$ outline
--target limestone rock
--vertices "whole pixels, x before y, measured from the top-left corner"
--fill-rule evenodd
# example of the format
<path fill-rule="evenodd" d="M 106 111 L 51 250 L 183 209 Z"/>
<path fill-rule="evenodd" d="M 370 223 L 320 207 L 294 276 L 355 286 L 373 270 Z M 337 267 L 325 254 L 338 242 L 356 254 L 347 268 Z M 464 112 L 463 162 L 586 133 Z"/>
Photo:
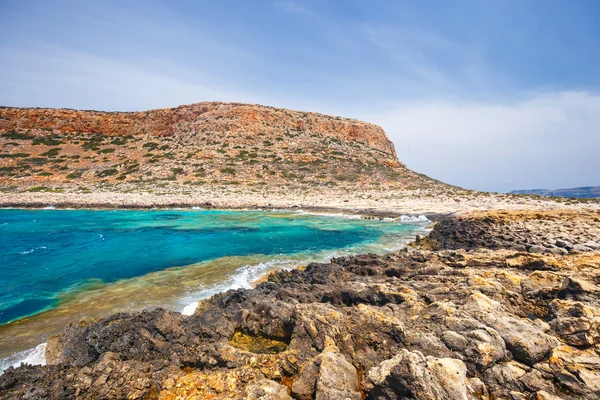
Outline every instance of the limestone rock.
<path fill-rule="evenodd" d="M 249 385 L 247 391 L 247 400 L 292 400 L 292 398 L 288 395 L 287 390 L 284 386 L 274 381 L 265 379 L 253 384 Z"/>
<path fill-rule="evenodd" d="M 447 358 L 424 357 L 420 352 L 413 352 L 403 349 L 400 353 L 390 359 L 383 362 L 378 366 L 368 371 L 367 377 L 374 386 L 369 394 L 369 398 L 380 399 L 402 399 L 408 397 L 418 399 L 467 399 L 466 382 L 466 368 L 463 361 Z"/>

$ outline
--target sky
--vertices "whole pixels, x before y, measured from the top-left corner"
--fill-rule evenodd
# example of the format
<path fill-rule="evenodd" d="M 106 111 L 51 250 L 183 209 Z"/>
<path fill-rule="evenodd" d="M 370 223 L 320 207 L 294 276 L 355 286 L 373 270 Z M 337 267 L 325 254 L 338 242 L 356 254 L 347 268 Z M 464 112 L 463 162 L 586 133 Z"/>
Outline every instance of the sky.
<path fill-rule="evenodd" d="M 64 1 L 0 0 L 0 105 L 130 111 L 177 106 L 202 101 L 234 101 L 319 112 L 364 120 L 381 125 L 396 147 L 398 156 L 408 167 L 443 181 L 470 189 L 504 192 L 516 189 L 557 188 L 600 185 L 600 2 L 596 0 L 443 0 L 417 1 L 387 0 L 227 0 L 167 1 L 145 0 Z"/>

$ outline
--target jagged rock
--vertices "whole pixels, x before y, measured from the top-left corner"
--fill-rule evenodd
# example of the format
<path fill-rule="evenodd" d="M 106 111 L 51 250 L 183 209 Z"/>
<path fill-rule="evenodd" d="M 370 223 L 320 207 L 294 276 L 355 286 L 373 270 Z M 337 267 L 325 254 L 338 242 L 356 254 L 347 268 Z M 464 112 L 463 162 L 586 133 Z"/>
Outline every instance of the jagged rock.
<path fill-rule="evenodd" d="M 447 358 L 424 357 L 420 352 L 411 352 L 403 349 L 400 353 L 390 359 L 383 362 L 378 366 L 368 371 L 367 377 L 373 386 L 369 393 L 369 398 L 380 399 L 402 399 L 408 397 L 418 399 L 467 399 L 466 382 L 466 368 L 463 361 Z"/>
<path fill-rule="evenodd" d="M 274 381 L 265 379 L 253 384 L 249 385 L 247 391 L 246 395 L 248 400 L 292 400 L 292 398 L 288 395 L 287 390 L 284 386 Z"/>
<path fill-rule="evenodd" d="M 529 365 L 536 363 L 546 357 L 554 347 L 558 346 L 558 341 L 551 336 L 545 333 L 533 323 L 512 317 L 502 310 L 500 303 L 499 303 L 482 294 L 476 293 L 470 296 L 469 300 L 464 307 L 463 312 L 475 316 L 478 320 L 497 331 L 505 342 L 507 348 L 513 355 L 515 359 Z"/>
<path fill-rule="evenodd" d="M 572 251 L 579 252 L 589 252 L 593 250 L 591 248 L 581 244 L 576 244 L 572 246 Z"/>
<path fill-rule="evenodd" d="M 358 390 L 358 385 L 357 372 L 354 366 L 347 361 L 342 355 L 330 348 L 326 348 L 324 352 L 318 356 L 316 362 L 319 363 L 319 373 L 316 384 L 316 400 L 332 400 L 341 399 L 360 400 L 361 396 Z"/>
<path fill-rule="evenodd" d="M 68 399 L 217 398 L 224 399 L 285 397 L 289 388 L 294 399 L 366 398 L 381 399 L 409 398 L 422 399 L 527 399 L 558 397 L 565 400 L 598 399 L 600 302 L 600 257 L 593 252 L 563 256 L 529 253 L 514 248 L 528 234 L 516 232 L 526 225 L 528 230 L 537 227 L 551 237 L 559 229 L 577 229 L 577 219 L 569 226 L 552 214 L 541 214 L 541 218 L 522 222 L 518 213 L 514 222 L 510 213 L 500 219 L 462 218 L 448 224 L 433 236 L 454 250 L 413 249 L 382 256 L 369 255 L 335 258 L 329 263 L 310 264 L 305 270 L 278 271 L 252 289 L 231 290 L 202 301 L 192 317 L 160 309 L 136 313 L 124 313 L 68 325 L 59 336 L 47 340 L 48 366 L 9 368 L 0 378 L 0 399 Z M 423 247 L 431 246 L 430 237 L 421 240 Z M 551 238 L 539 241 L 552 245 Z M 479 246 L 493 247 L 494 252 Z"/>
<path fill-rule="evenodd" d="M 589 242 L 582 243 L 582 245 L 593 250 L 600 250 L 600 244 L 596 243 L 598 242 L 591 241 L 587 241 Z"/>
<path fill-rule="evenodd" d="M 558 318 L 553 321 L 553 327 L 558 336 L 567 343 L 573 346 L 588 346 L 594 343 L 593 338 L 590 332 L 592 326 L 588 319 L 582 317 L 580 318 Z"/>
<path fill-rule="evenodd" d="M 546 247 L 538 245 L 534 245 L 530 247 L 529 246 L 528 252 L 533 253 L 544 253 L 551 252 Z"/>

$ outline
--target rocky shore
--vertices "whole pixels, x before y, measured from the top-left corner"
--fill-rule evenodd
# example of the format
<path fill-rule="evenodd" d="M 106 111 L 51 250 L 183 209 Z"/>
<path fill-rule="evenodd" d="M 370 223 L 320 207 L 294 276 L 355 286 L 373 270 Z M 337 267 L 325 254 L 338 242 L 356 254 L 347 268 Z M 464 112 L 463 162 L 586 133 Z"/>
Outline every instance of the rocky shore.
<path fill-rule="evenodd" d="M 0 399 L 124 399 L 433 399 L 598 399 L 600 393 L 600 211 L 565 211 L 496 211 L 472 213 L 440 220 L 427 238 L 418 238 L 408 249 L 385 256 L 364 255 L 333 259 L 329 264 L 310 264 L 304 269 L 274 273 L 253 289 L 231 290 L 201 302 L 192 317 L 160 309 L 74 323 L 47 343 L 47 365 L 10 368 L 0 378 Z"/>

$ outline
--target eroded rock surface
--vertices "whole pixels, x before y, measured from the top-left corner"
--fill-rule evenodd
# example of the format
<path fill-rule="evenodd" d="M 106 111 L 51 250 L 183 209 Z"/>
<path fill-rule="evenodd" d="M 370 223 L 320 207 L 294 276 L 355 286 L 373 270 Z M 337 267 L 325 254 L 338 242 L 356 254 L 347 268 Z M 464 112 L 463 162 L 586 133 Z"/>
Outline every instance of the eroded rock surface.
<path fill-rule="evenodd" d="M 86 321 L 66 327 L 61 335 L 48 342 L 48 366 L 23 366 L 9 369 L 0 378 L 0 399 L 126 398 L 175 399 L 364 399 L 597 399 L 600 395 L 600 253 L 594 250 L 582 252 L 568 250 L 566 255 L 551 252 L 533 253 L 519 246 L 539 232 L 553 240 L 567 232 L 575 241 L 592 240 L 600 225 L 590 213 L 558 213 L 548 222 L 549 215 L 511 214 L 458 217 L 438 225 L 421 246 L 385 256 L 365 255 L 333 259 L 329 264 L 310 264 L 304 270 L 278 271 L 254 289 L 231 290 L 201 302 L 194 315 L 188 317 L 160 309 L 133 314 L 119 314 L 97 321 Z M 517 232 L 525 225 L 530 231 L 528 236 Z"/>

